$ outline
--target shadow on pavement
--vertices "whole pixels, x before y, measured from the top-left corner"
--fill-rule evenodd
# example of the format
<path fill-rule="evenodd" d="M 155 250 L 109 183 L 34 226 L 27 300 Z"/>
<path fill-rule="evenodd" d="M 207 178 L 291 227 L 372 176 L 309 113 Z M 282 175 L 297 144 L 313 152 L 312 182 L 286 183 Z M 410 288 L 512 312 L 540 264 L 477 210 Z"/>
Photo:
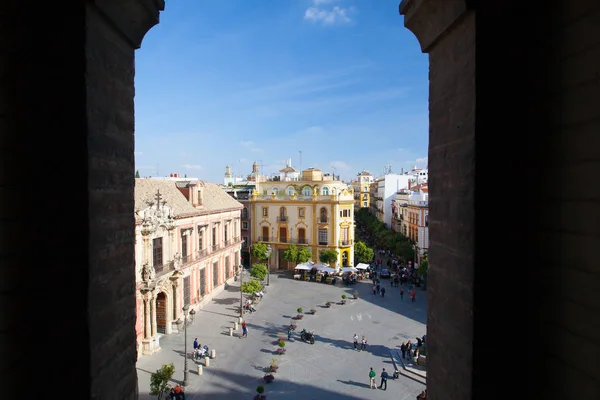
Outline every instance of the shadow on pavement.
<path fill-rule="evenodd" d="M 338 379 L 337 381 L 344 384 L 358 387 L 367 388 L 368 390 L 369 386 L 367 383 L 358 382 L 351 380 L 345 381 Z"/>

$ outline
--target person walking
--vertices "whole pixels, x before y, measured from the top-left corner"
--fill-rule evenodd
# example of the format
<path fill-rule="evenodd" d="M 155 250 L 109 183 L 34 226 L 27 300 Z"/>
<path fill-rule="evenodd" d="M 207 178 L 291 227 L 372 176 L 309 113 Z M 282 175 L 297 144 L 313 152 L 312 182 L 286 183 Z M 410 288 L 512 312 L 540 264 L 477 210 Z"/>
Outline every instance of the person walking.
<path fill-rule="evenodd" d="M 373 290 L 373 295 L 376 295 L 377 293 L 377 288 L 375 284 L 374 284 L 372 288 Z"/>
<path fill-rule="evenodd" d="M 385 287 L 381 287 L 381 297 L 384 297 L 385 295 L 385 291 L 386 291 Z"/>
<path fill-rule="evenodd" d="M 404 292 L 403 288 L 400 289 L 400 294 L 401 300 L 403 300 Z"/>
<path fill-rule="evenodd" d="M 413 302 L 415 302 L 416 293 L 414 289 L 411 292 L 411 302 L 415 303 Z"/>
<path fill-rule="evenodd" d="M 401 348 L 402 359 L 405 359 L 406 357 L 407 346 L 405 342 L 404 341 L 401 345 L 400 350 Z"/>
<path fill-rule="evenodd" d="M 288 327 L 287 338 L 288 336 L 288 341 L 290 341 L 292 337 L 292 333 L 293 331 L 291 327 Z"/>
<path fill-rule="evenodd" d="M 243 323 L 242 321 L 242 329 L 243 333 L 242 336 L 243 338 L 247 338 L 247 334 L 248 332 L 245 320 Z"/>
<path fill-rule="evenodd" d="M 377 294 L 381 293 L 380 292 L 380 284 L 378 283 L 377 282 L 376 289 Z"/>
<path fill-rule="evenodd" d="M 376 389 L 377 387 L 375 381 L 376 373 L 371 366 L 369 374 L 369 385 L 371 389 Z"/>
<path fill-rule="evenodd" d="M 387 380 L 389 376 L 385 369 L 384 367 L 380 376 L 381 378 L 380 389 L 385 390 L 387 389 Z"/>
<path fill-rule="evenodd" d="M 193 344 L 193 346 L 194 350 L 198 349 L 199 345 L 198 340 L 198 338 L 195 338 Z"/>
<path fill-rule="evenodd" d="M 364 349 L 366 352 L 366 346 L 367 342 L 365 337 L 363 334 L 361 342 L 361 351 L 360 349 L 361 353 Z"/>
<path fill-rule="evenodd" d="M 358 350 L 358 335 L 355 333 L 353 337 L 353 342 L 355 351 L 356 350 Z"/>

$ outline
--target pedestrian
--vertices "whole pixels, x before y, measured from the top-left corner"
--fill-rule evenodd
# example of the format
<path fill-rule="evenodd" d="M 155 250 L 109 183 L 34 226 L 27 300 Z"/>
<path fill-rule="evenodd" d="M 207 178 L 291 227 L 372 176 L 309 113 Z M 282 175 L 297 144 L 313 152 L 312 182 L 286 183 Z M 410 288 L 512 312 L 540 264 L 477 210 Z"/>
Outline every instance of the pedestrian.
<path fill-rule="evenodd" d="M 288 341 L 291 340 L 292 334 L 293 331 L 291 327 L 288 327 L 287 338 L 288 336 Z"/>
<path fill-rule="evenodd" d="M 360 349 L 361 353 L 364 349 L 366 352 L 366 346 L 367 342 L 365 337 L 363 334 L 361 342 L 361 351 Z"/>
<path fill-rule="evenodd" d="M 380 292 L 380 285 L 381 284 L 377 283 L 376 288 L 377 294 L 381 293 Z"/>
<path fill-rule="evenodd" d="M 406 345 L 406 352 L 405 359 L 409 359 L 412 351 L 412 342 L 409 340 Z"/>
<path fill-rule="evenodd" d="M 382 287 L 381 290 L 381 297 L 384 297 L 385 295 L 385 287 Z"/>
<path fill-rule="evenodd" d="M 369 374 L 369 385 L 371 389 L 376 389 L 377 387 L 375 381 L 376 373 L 371 366 Z"/>
<path fill-rule="evenodd" d="M 406 357 L 406 353 L 407 347 L 405 342 L 404 341 L 401 345 L 400 350 L 401 348 L 402 359 L 405 359 Z"/>
<path fill-rule="evenodd" d="M 193 344 L 193 346 L 194 350 L 198 349 L 199 345 L 198 340 L 198 338 L 195 338 Z"/>
<path fill-rule="evenodd" d="M 400 295 L 402 301 L 403 299 L 404 292 L 402 287 L 400 290 Z"/>
<path fill-rule="evenodd" d="M 414 304 L 415 301 L 415 298 L 416 294 L 414 288 L 411 292 L 411 300 Z"/>
<path fill-rule="evenodd" d="M 376 295 L 377 293 L 377 288 L 375 284 L 374 283 L 372 290 L 373 288 L 373 294 Z"/>
<path fill-rule="evenodd" d="M 243 323 L 242 321 L 242 329 L 243 333 L 242 336 L 243 338 L 247 338 L 247 334 L 248 332 L 245 320 Z"/>
<path fill-rule="evenodd" d="M 356 350 L 358 350 L 358 335 L 355 333 L 353 337 L 353 342 L 355 351 Z"/>
<path fill-rule="evenodd" d="M 380 389 L 385 390 L 387 389 L 387 380 L 389 376 L 385 369 L 384 367 L 380 376 L 381 378 Z"/>

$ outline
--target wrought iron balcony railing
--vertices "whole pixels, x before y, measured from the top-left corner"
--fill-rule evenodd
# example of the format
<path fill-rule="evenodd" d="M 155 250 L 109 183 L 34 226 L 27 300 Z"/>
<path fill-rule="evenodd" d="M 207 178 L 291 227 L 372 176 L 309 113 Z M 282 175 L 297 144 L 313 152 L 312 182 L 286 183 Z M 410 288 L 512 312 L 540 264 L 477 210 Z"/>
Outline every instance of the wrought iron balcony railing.
<path fill-rule="evenodd" d="M 319 217 L 318 220 L 319 223 L 327 223 L 329 222 L 329 218 L 327 217 Z"/>
<path fill-rule="evenodd" d="M 288 216 L 278 216 L 277 218 L 277 222 L 287 222 L 288 220 Z"/>
<path fill-rule="evenodd" d="M 350 239 L 346 239 L 348 240 L 340 240 L 339 242 L 339 246 L 348 246 L 352 245 L 352 240 Z"/>

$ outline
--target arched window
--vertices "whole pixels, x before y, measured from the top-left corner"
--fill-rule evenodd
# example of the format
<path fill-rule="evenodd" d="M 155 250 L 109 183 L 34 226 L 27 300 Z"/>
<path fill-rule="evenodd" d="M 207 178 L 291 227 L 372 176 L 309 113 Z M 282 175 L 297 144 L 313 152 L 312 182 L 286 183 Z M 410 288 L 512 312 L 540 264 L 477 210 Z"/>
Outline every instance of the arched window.
<path fill-rule="evenodd" d="M 305 187 L 303 190 L 303 195 L 306 196 L 311 196 L 311 188 L 309 187 Z"/>
<path fill-rule="evenodd" d="M 285 207 L 281 207 L 279 211 L 280 220 L 282 221 L 286 221 L 286 209 Z"/>
<path fill-rule="evenodd" d="M 323 187 L 322 190 L 322 195 L 329 195 L 329 189 L 327 187 Z"/>
<path fill-rule="evenodd" d="M 293 187 L 289 187 L 287 190 L 287 194 L 290 196 L 293 195 L 294 191 L 294 188 Z"/>
<path fill-rule="evenodd" d="M 325 208 L 321 208 L 320 211 L 320 222 L 325 223 L 327 222 L 327 209 Z"/>
<path fill-rule="evenodd" d="M 342 254 L 342 265 L 344 266 L 348 266 L 348 252 L 346 251 L 345 250 Z"/>
<path fill-rule="evenodd" d="M 248 211 L 246 207 L 244 207 L 242 211 L 242 218 L 248 218 Z"/>
<path fill-rule="evenodd" d="M 278 195 L 279 191 L 279 189 L 277 188 L 273 188 L 273 193 L 276 195 Z"/>

